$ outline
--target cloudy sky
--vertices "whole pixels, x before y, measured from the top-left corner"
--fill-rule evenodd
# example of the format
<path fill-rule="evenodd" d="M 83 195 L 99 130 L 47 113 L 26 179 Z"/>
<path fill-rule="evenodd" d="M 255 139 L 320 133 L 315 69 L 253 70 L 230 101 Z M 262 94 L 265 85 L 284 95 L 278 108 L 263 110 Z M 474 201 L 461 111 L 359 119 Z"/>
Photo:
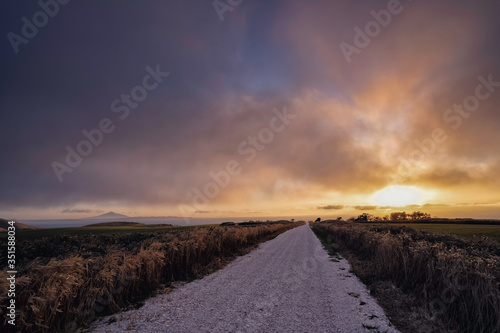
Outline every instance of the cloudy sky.
<path fill-rule="evenodd" d="M 500 26 L 498 1 L 432 0 L 404 1 L 259 0 L 227 1 L 114 1 L 98 2 L 41 0 L 48 4 L 4 0 L 0 6 L 0 26 L 3 33 L 0 102 L 1 118 L 0 217 L 21 219 L 76 218 L 112 211 L 134 216 L 250 217 L 265 216 L 351 216 L 365 211 L 381 216 L 396 210 L 423 210 L 436 216 L 500 218 Z"/>

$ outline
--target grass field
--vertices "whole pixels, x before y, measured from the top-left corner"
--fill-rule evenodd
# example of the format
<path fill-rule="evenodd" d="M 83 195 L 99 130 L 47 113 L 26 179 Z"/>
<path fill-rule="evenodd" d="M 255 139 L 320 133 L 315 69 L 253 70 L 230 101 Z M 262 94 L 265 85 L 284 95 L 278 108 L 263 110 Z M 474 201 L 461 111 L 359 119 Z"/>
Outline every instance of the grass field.
<path fill-rule="evenodd" d="M 408 224 L 403 222 L 401 223 L 368 223 L 371 225 L 389 225 L 400 226 L 405 225 L 409 227 L 413 228 L 417 230 L 423 230 L 435 233 L 445 234 L 449 234 L 472 238 L 474 236 L 485 236 L 490 238 L 500 243 L 500 225 L 491 225 L 469 224 L 452 224 L 430 223 L 412 223 Z"/>
<path fill-rule="evenodd" d="M 94 235 L 117 234 L 136 233 L 153 232 L 187 230 L 195 228 L 204 228 L 217 226 L 213 224 L 209 224 L 205 225 L 185 226 L 163 226 L 159 227 L 141 226 L 123 226 L 101 227 L 80 227 L 58 228 L 48 228 L 32 230 L 16 230 L 16 238 L 19 240 L 30 240 L 63 235 L 71 236 L 78 235 Z"/>

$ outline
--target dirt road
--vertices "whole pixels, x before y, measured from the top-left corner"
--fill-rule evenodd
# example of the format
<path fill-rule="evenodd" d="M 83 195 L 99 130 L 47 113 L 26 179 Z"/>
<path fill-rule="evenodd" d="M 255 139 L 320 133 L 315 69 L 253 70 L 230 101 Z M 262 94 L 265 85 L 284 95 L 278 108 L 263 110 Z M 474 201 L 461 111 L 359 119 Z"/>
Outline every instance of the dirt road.
<path fill-rule="evenodd" d="M 141 309 L 121 313 L 101 320 L 94 329 L 95 332 L 245 332 L 397 332 L 387 319 L 383 311 L 369 294 L 365 287 L 353 274 L 349 273 L 349 266 L 346 260 L 331 259 L 307 224 L 286 232 L 272 240 L 262 244 L 254 251 L 237 259 L 221 270 L 204 278 L 179 287 L 172 292 L 149 299 Z M 108 325 L 111 317 L 117 320 Z"/>

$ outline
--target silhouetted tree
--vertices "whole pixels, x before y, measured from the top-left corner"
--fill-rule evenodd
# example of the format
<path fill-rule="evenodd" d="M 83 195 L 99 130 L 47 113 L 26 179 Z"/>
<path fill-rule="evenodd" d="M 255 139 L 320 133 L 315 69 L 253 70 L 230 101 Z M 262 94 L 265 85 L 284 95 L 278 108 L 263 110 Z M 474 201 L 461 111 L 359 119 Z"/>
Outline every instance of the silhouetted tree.
<path fill-rule="evenodd" d="M 429 214 L 418 211 L 412 212 L 414 213 L 409 214 L 409 217 L 413 220 L 419 220 L 428 219 L 432 216 Z"/>
<path fill-rule="evenodd" d="M 408 214 L 405 212 L 394 212 L 390 214 L 390 219 L 393 220 L 407 220 L 408 218 Z"/>
<path fill-rule="evenodd" d="M 374 216 L 370 214 L 366 213 L 364 213 L 360 215 L 356 218 L 356 221 L 370 221 L 374 219 Z"/>

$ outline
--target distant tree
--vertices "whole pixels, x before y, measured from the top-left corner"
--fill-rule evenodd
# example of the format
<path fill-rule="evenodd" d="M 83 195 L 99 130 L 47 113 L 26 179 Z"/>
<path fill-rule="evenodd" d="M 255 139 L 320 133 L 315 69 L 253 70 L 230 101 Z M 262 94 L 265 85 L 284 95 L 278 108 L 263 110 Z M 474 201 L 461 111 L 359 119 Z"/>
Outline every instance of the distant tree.
<path fill-rule="evenodd" d="M 421 220 L 428 219 L 432 216 L 429 214 L 418 211 L 416 211 L 410 214 L 409 213 L 409 217 L 413 220 Z"/>
<path fill-rule="evenodd" d="M 405 212 L 394 212 L 390 214 L 390 219 L 393 220 L 407 220 L 408 218 L 408 214 Z"/>
<path fill-rule="evenodd" d="M 360 215 L 354 220 L 359 221 L 370 221 L 374 219 L 374 216 L 370 214 L 366 213 L 364 213 Z"/>
<path fill-rule="evenodd" d="M 319 217 L 314 221 L 317 222 L 321 222 L 321 218 Z"/>
<path fill-rule="evenodd" d="M 431 214 L 427 213 L 424 213 L 423 217 L 421 218 L 424 219 L 431 219 Z"/>
<path fill-rule="evenodd" d="M 384 221 L 388 221 L 390 217 L 388 216 L 390 215 L 385 215 L 383 218 Z"/>

